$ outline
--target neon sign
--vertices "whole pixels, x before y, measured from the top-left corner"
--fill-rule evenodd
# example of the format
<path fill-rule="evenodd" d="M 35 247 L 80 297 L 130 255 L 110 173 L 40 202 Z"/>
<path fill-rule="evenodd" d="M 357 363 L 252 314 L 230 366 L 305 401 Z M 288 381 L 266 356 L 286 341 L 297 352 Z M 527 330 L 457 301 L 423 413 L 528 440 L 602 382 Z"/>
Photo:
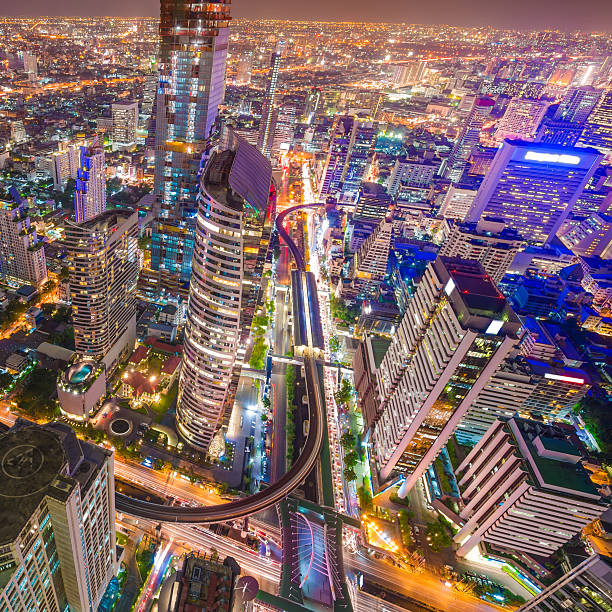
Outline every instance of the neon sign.
<path fill-rule="evenodd" d="M 525 155 L 524 159 L 528 161 L 532 161 L 576 165 L 580 163 L 581 159 L 578 155 L 546 153 L 535 151 L 528 151 Z"/>

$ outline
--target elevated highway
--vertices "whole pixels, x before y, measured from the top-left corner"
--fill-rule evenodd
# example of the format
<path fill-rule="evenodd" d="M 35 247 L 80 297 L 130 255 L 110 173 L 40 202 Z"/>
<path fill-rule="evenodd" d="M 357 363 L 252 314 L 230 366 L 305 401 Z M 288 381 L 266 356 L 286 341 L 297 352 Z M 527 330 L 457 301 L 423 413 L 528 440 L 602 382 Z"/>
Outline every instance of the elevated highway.
<path fill-rule="evenodd" d="M 321 390 L 320 372 L 315 356 L 322 348 L 319 344 L 322 333 L 319 328 L 306 335 L 309 346 L 305 346 L 302 354 L 309 402 L 309 417 L 310 425 L 307 440 L 298 459 L 294 462 L 290 470 L 274 483 L 256 494 L 224 504 L 204 507 L 176 507 L 151 503 L 116 493 L 116 511 L 160 522 L 189 523 L 215 523 L 243 517 L 257 512 L 276 504 L 298 488 L 313 469 L 318 461 L 326 431 L 324 399 Z M 308 312 L 310 305 L 317 305 L 316 284 L 312 282 L 302 282 L 306 268 L 303 256 L 283 226 L 283 222 L 286 216 L 300 209 L 319 206 L 319 204 L 302 204 L 283 211 L 276 219 L 277 228 L 280 236 L 287 244 L 295 260 L 298 271 L 303 273 L 297 275 L 303 292 L 301 317 L 310 325 L 313 321 L 320 326 L 320 321 Z M 309 295 L 314 290 L 314 296 Z"/>

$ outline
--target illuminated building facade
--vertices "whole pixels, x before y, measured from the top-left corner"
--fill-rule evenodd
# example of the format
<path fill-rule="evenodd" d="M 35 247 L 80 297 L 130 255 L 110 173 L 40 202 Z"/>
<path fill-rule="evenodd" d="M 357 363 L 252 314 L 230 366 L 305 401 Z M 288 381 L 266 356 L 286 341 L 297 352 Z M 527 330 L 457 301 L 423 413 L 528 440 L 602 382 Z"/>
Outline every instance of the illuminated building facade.
<path fill-rule="evenodd" d="M 590 379 L 582 369 L 550 364 L 543 361 L 518 357 L 504 362 L 472 404 L 468 412 L 461 422 L 455 434 L 459 443 L 472 446 L 478 442 L 497 418 L 508 418 L 517 413 L 528 418 L 534 418 L 545 422 L 568 419 L 572 409 L 591 387 Z"/>
<path fill-rule="evenodd" d="M 137 213 L 127 209 L 107 210 L 93 219 L 79 224 L 71 222 L 66 223 L 66 241 L 70 264 L 70 281 L 76 352 L 81 356 L 103 359 L 107 369 L 111 369 L 125 349 L 133 347 L 135 340 L 136 300 L 136 286 L 139 268 L 137 240 L 138 236 Z"/>
<path fill-rule="evenodd" d="M 271 57 L 270 67 L 266 94 L 263 103 L 258 139 L 258 147 L 266 157 L 270 157 L 273 141 L 276 120 L 275 105 L 275 99 L 280 65 L 282 53 L 282 43 L 280 43 Z"/>
<path fill-rule="evenodd" d="M 5 282 L 14 285 L 29 284 L 39 288 L 47 279 L 46 260 L 43 243 L 38 238 L 35 226 L 31 224 L 31 221 L 24 206 L 15 202 L 0 202 L 0 275 Z"/>
<path fill-rule="evenodd" d="M 325 200 L 328 196 L 337 197 L 344 202 L 353 203 L 358 196 L 361 185 L 370 163 L 372 153 L 378 130 L 375 122 L 347 115 L 343 115 L 336 118 L 329 145 L 329 150 L 320 188 L 320 199 Z"/>
<path fill-rule="evenodd" d="M 475 547 L 482 544 L 491 552 L 548 558 L 606 510 L 607 506 L 580 462 L 582 458 L 580 452 L 566 436 L 566 432 L 557 426 L 515 417 L 496 421 L 455 471 L 464 506 L 459 513 L 463 525 L 454 538 L 460 545 L 456 555 L 465 556 Z"/>
<path fill-rule="evenodd" d="M 256 148 L 237 136 L 232 136 L 229 149 L 210 153 L 201 179 L 197 213 L 193 267 L 187 310 L 183 359 L 179 384 L 177 415 L 177 430 L 188 443 L 206 452 L 216 431 L 226 424 L 233 404 L 241 365 L 246 353 L 252 320 L 260 295 L 262 274 L 269 241 L 270 221 L 268 209 L 271 179 L 271 164 Z"/>
<path fill-rule="evenodd" d="M 492 98 L 484 97 L 479 97 L 474 100 L 473 105 L 466 119 L 459 135 L 449 156 L 446 169 L 446 176 L 454 183 L 458 182 L 463 174 L 473 149 L 479 142 L 480 132 L 495 103 Z"/>
<path fill-rule="evenodd" d="M 128 149 L 135 146 L 136 142 L 136 133 L 138 125 L 139 111 L 139 107 L 138 102 L 116 102 L 111 105 L 112 125 L 113 150 Z"/>
<path fill-rule="evenodd" d="M 0 483 L 0 515 L 3 520 L 0 529 L 0 551 L 2 555 L 2 581 L 0 585 L 0 608 L 3 612 L 48 611 L 92 612 L 97 610 L 106 589 L 117 568 L 115 522 L 114 463 L 112 451 L 77 438 L 74 431 L 64 423 L 35 424 L 19 419 L 14 426 L 0 437 L 0 459 L 4 473 Z"/>
<path fill-rule="evenodd" d="M 484 216 L 503 219 L 509 227 L 514 229 L 530 243 L 538 245 L 544 244 L 553 239 L 603 157 L 599 152 L 591 148 L 573 148 L 511 140 L 505 140 L 498 152 L 478 191 L 466 218 L 467 222 L 475 222 Z"/>
<path fill-rule="evenodd" d="M 520 322 L 478 261 L 439 257 L 428 265 L 415 293 L 408 302 L 406 311 L 377 372 L 378 385 L 382 402 L 377 412 L 379 416 L 372 429 L 373 452 L 378 469 L 380 486 L 394 474 L 406 477 L 400 492 L 402 496 L 415 485 L 446 443 L 471 405 L 517 342 Z"/>
<path fill-rule="evenodd" d="M 175 236 L 193 232 L 193 218 L 187 211 L 194 210 L 201 167 L 200 161 L 218 113 L 218 107 L 223 98 L 230 14 L 230 1 L 180 3 L 173 0 L 161 0 L 160 20 L 159 87 L 156 102 L 155 131 L 155 148 L 156 152 L 154 190 L 157 199 L 158 219 L 154 224 L 152 242 L 158 245 L 161 253 L 152 260 L 153 271 L 158 273 L 160 288 L 173 289 L 188 282 L 191 256 L 190 245 L 174 240 Z"/>
<path fill-rule="evenodd" d="M 588 117 L 583 133 L 578 142 L 579 145 L 593 147 L 598 150 L 607 155 L 612 154 L 612 87 L 603 92 L 597 103 Z"/>
<path fill-rule="evenodd" d="M 539 126 L 545 114 L 548 107 L 548 103 L 537 100 L 531 100 L 520 98 L 515 98 L 510 101 L 503 117 L 498 124 L 495 134 L 495 138 L 500 142 L 507 138 L 529 140 L 535 138 Z"/>
<path fill-rule="evenodd" d="M 75 203 L 75 218 L 77 223 L 87 221 L 102 213 L 106 208 L 106 186 L 104 149 L 95 138 L 91 145 L 81 147 L 79 166 L 77 170 L 76 187 L 74 199 Z"/>

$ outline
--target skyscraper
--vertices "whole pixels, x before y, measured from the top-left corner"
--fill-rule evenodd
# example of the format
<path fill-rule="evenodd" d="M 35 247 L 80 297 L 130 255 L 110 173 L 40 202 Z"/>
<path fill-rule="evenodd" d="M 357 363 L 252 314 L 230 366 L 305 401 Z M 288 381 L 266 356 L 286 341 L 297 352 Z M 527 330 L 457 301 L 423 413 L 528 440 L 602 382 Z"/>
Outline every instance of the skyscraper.
<path fill-rule="evenodd" d="M 584 124 L 603 92 L 590 86 L 583 86 L 570 88 L 563 99 L 559 104 L 553 116 L 553 120 Z"/>
<path fill-rule="evenodd" d="M 473 105 L 465 121 L 457 139 L 449 156 L 446 169 L 446 176 L 454 183 L 459 181 L 466 167 L 470 155 L 475 145 L 479 144 L 479 138 L 480 132 L 495 103 L 493 99 L 486 97 L 479 97 L 474 100 Z"/>
<path fill-rule="evenodd" d="M 138 232 L 136 212 L 127 209 L 107 210 L 99 216 L 81 223 L 66 222 L 66 241 L 70 264 L 70 281 L 76 352 L 85 357 L 102 358 L 108 371 L 113 367 L 124 350 L 133 348 L 135 340 L 136 288 L 139 266 L 137 240 Z"/>
<path fill-rule="evenodd" d="M 513 228 L 530 243 L 540 245 L 552 240 L 564 220 L 571 211 L 587 182 L 599 165 L 603 155 L 591 148 L 574 148 L 512 140 L 505 140 L 498 152 L 478 191 L 466 218 L 467 222 L 474 222 L 485 216 L 503 219 L 509 227 Z"/>
<path fill-rule="evenodd" d="M 75 218 L 77 223 L 89 220 L 102 213 L 106 208 L 106 186 L 104 149 L 95 137 L 91 145 L 81 147 L 80 154 L 80 162 L 77 171 L 75 198 Z"/>
<path fill-rule="evenodd" d="M 241 57 L 238 63 L 236 77 L 235 81 L 236 85 L 242 86 L 249 85 L 251 81 L 252 61 L 252 52 L 249 51 L 244 53 Z"/>
<path fill-rule="evenodd" d="M 500 142 L 507 138 L 530 140 L 535 138 L 538 127 L 544 116 L 548 107 L 548 103 L 538 100 L 532 100 L 520 98 L 513 98 L 508 105 L 505 113 L 498 125 L 495 134 L 495 138 Z"/>
<path fill-rule="evenodd" d="M 315 119 L 321 100 L 322 93 L 320 88 L 316 87 L 313 87 L 306 97 L 306 102 L 303 115 L 303 120 L 306 124 L 311 125 Z"/>
<path fill-rule="evenodd" d="M 275 99 L 283 45 L 280 41 L 271 57 L 267 88 L 262 107 L 262 114 L 259 128 L 258 147 L 266 157 L 270 157 L 272 149 L 272 141 L 274 132 L 275 106 Z"/>
<path fill-rule="evenodd" d="M 113 150 L 118 150 L 129 149 L 135 146 L 136 142 L 136 133 L 138 125 L 139 109 L 138 102 L 116 102 L 111 105 L 112 127 Z"/>
<path fill-rule="evenodd" d="M 68 179 L 71 178 L 76 179 L 78 170 L 80 163 L 81 154 L 80 147 L 66 142 L 60 142 L 58 146 L 58 151 L 53 153 L 50 158 L 51 166 L 51 171 L 54 185 L 54 189 L 59 190 L 63 189 Z"/>
<path fill-rule="evenodd" d="M 592 521 L 600 516 L 608 507 L 582 465 L 580 452 L 567 437 L 566 432 L 557 426 L 514 417 L 510 419 L 497 420 L 455 471 L 464 506 L 460 512 L 462 527 L 454 538 L 460 545 L 457 554 L 463 557 L 482 541 L 494 550 L 514 555 L 523 554 L 544 558 L 548 558 Z"/>
<path fill-rule="evenodd" d="M 583 132 L 578 142 L 579 145 L 593 147 L 608 156 L 612 151 L 612 87 L 603 92 L 597 103 L 589 115 Z"/>
<path fill-rule="evenodd" d="M 190 253 L 184 251 L 182 242 L 175 244 L 171 240 L 177 233 L 194 231 L 189 216 L 184 209 L 195 209 L 201 158 L 217 116 L 219 103 L 223 100 L 230 14 L 230 4 L 226 1 L 179 4 L 172 0 L 161 0 L 160 15 L 159 89 L 156 101 L 155 132 L 155 147 L 156 151 L 154 189 L 157 200 L 158 220 L 153 226 L 153 240 L 161 244 L 165 254 L 152 263 L 153 271 L 158 273 L 159 290 L 166 281 L 171 281 L 166 289 L 173 289 L 181 284 L 179 272 L 190 268 Z"/>
<path fill-rule="evenodd" d="M 41 426 L 19 419 L 12 429 L 0 436 L 0 459 L 3 474 L 0 480 L 0 549 L 2 553 L 2 580 L 0 584 L 0 609 L 5 612 L 70 610 L 76 612 L 96 612 L 107 586 L 116 569 L 114 465 L 112 452 L 77 438 L 73 430 L 65 424 L 53 423 Z"/>
<path fill-rule="evenodd" d="M 336 118 L 329 143 L 329 150 L 319 192 L 320 198 L 324 200 L 327 196 L 335 196 L 344 202 L 353 203 L 358 196 L 361 185 L 368 168 L 377 132 L 377 124 L 369 120 L 347 115 L 341 115 Z"/>
<path fill-rule="evenodd" d="M 245 357 L 252 319 L 260 296 L 262 272 L 269 241 L 269 198 L 271 178 L 271 163 L 252 145 L 234 134 L 228 149 L 211 151 L 201 178 L 193 260 L 193 271 L 188 300 L 183 358 L 179 387 L 177 414 L 177 430 L 187 442 L 203 451 L 207 450 L 216 431 L 226 423 L 233 404 L 240 368 Z"/>
<path fill-rule="evenodd" d="M 439 254 L 444 256 L 478 260 L 495 283 L 499 282 L 508 270 L 520 248 L 524 245 L 523 239 L 513 230 L 505 228 L 505 224 L 496 220 L 482 219 L 477 224 L 468 224 L 456 223 L 451 219 L 446 219 L 440 229 L 443 237 Z"/>
<path fill-rule="evenodd" d="M 602 554 L 593 554 L 566 573 L 556 581 L 519 608 L 517 612 L 558 612 L 559 610 L 574 611 L 588 610 L 596 612 L 612 609 L 612 558 Z"/>
<path fill-rule="evenodd" d="M 30 218 L 23 204 L 0 201 L 0 275 L 5 282 L 15 285 L 30 284 L 39 288 L 47 279 L 46 259 L 43 243 L 38 238 L 35 226 L 31 225 Z"/>
<path fill-rule="evenodd" d="M 377 372 L 379 390 L 382 401 L 372 433 L 373 448 L 381 485 L 395 473 L 406 478 L 399 495 L 405 495 L 423 474 L 449 439 L 472 403 L 516 343 L 521 323 L 478 262 L 453 258 L 438 257 L 427 269 L 408 305 L 398 329 Z"/>

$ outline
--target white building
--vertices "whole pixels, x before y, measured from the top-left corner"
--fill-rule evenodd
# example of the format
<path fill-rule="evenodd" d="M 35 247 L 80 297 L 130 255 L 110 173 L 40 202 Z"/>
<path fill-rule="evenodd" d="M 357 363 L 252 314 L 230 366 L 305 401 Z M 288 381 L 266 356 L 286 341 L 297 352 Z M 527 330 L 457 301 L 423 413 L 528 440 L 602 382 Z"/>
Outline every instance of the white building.
<path fill-rule="evenodd" d="M 427 269 L 414 295 L 408 302 L 406 311 L 378 371 L 378 383 L 382 399 L 378 420 L 372 429 L 373 449 L 382 485 L 394 473 L 407 476 L 399 495 L 405 495 L 434 460 L 474 401 L 516 343 L 520 322 L 478 261 L 438 257 Z"/>
<path fill-rule="evenodd" d="M 76 179 L 81 160 L 81 151 L 79 145 L 64 142 L 60 142 L 58 146 L 58 150 L 50 156 L 52 180 L 53 178 L 54 189 L 58 190 L 62 190 L 69 178 Z"/>
<path fill-rule="evenodd" d="M 260 297 L 261 281 L 269 237 L 266 219 L 271 178 L 271 163 L 252 145 L 235 135 L 228 150 L 211 152 L 201 178 L 192 271 L 186 319 L 184 348 L 177 407 L 177 431 L 193 446 L 206 451 L 216 431 L 227 423 L 232 407 L 242 361 L 245 357 L 252 319 Z"/>
<path fill-rule="evenodd" d="M 440 165 L 430 160 L 422 159 L 412 159 L 401 158 L 396 160 L 394 167 L 389 177 L 387 184 L 387 192 L 395 198 L 398 194 L 402 185 L 409 187 L 423 188 L 427 188 L 431 185 Z"/>
<path fill-rule="evenodd" d="M 113 454 L 108 450 L 78 439 L 72 429 L 65 424 L 55 423 L 40 426 L 24 421 L 18 421 L 13 428 L 0 437 L 0 461 L 3 473 L 0 481 L 0 558 L 3 579 L 0 585 L 0 608 L 3 612 L 46 611 L 96 612 L 106 588 L 116 569 L 115 503 Z"/>
<path fill-rule="evenodd" d="M 612 217 L 603 213 L 594 213 L 577 224 L 568 224 L 557 233 L 557 235 L 563 244 L 577 256 L 594 257 L 599 257 L 602 259 L 612 259 Z"/>
<path fill-rule="evenodd" d="M 446 194 L 439 212 L 440 215 L 446 218 L 453 218 L 460 221 L 464 221 L 473 203 L 478 190 L 459 188 L 451 185 Z"/>
<path fill-rule="evenodd" d="M 500 142 L 507 138 L 512 139 L 533 140 L 537 134 L 537 130 L 548 108 L 548 103 L 543 101 L 520 98 L 513 98 L 509 103 L 504 115 L 498 124 L 495 134 L 495 139 Z"/>
<path fill-rule="evenodd" d="M 439 231 L 442 237 L 440 255 L 465 259 L 474 259 L 479 261 L 495 283 L 499 282 L 511 266 L 515 256 L 524 243 L 516 231 L 506 228 L 504 222 L 488 219 L 482 219 L 475 224 L 466 224 L 456 223 L 451 219 L 445 219 Z"/>
<path fill-rule="evenodd" d="M 26 210 L 23 206 L 13 202 L 0 202 L 0 275 L 5 281 L 15 285 L 29 284 L 38 287 L 42 286 L 47 280 L 46 260 L 43 243 L 38 238 L 35 226 L 31 222 Z"/>
<path fill-rule="evenodd" d="M 547 422 L 567 419 L 576 403 L 587 393 L 591 386 L 589 376 L 579 368 L 564 367 L 533 359 L 515 358 L 504 362 L 472 404 L 459 425 L 455 434 L 460 444 L 475 445 L 485 434 L 496 419 L 512 417 L 516 413 L 525 418 L 534 418 Z"/>
<path fill-rule="evenodd" d="M 113 150 L 119 150 L 128 149 L 134 147 L 136 143 L 136 133 L 138 125 L 139 109 L 138 102 L 116 102 L 111 105 L 112 127 Z"/>
<path fill-rule="evenodd" d="M 132 350 L 135 342 L 136 286 L 139 269 L 137 240 L 138 236 L 137 213 L 132 210 L 109 210 L 88 221 L 81 223 L 67 222 L 65 239 L 70 260 L 70 282 L 76 351 L 80 356 L 102 358 L 107 368 L 111 370 L 122 352 L 127 349 Z"/>
<path fill-rule="evenodd" d="M 517 418 L 496 421 L 456 470 L 461 496 L 464 506 L 459 514 L 464 523 L 454 540 L 461 545 L 456 554 L 464 556 L 481 543 L 494 551 L 548 558 L 592 521 L 599 517 L 608 507 L 580 463 L 581 455 L 559 427 Z"/>
<path fill-rule="evenodd" d="M 80 159 L 77 171 L 75 198 L 75 218 L 77 223 L 87 221 L 101 214 L 106 208 L 106 186 L 104 149 L 95 138 L 91 145 L 80 147 Z"/>

